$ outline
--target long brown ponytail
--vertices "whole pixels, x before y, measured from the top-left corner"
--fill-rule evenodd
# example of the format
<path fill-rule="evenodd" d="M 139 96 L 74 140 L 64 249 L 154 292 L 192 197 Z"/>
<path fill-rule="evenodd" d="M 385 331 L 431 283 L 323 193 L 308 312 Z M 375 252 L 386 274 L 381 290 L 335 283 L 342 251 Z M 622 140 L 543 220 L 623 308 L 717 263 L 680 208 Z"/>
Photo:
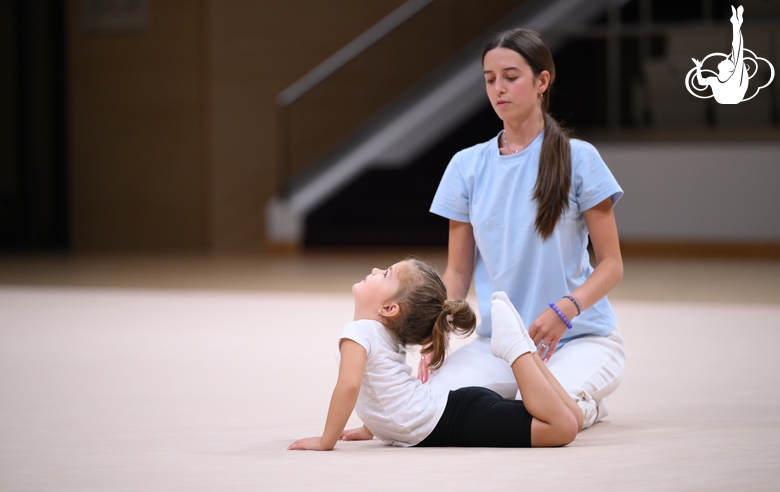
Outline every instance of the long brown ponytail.
<path fill-rule="evenodd" d="M 432 266 L 420 260 L 410 259 L 404 262 L 404 267 L 398 270 L 398 277 L 401 284 L 395 299 L 401 309 L 398 317 L 385 319 L 385 324 L 389 330 L 402 345 L 418 345 L 427 346 L 422 350 L 423 354 L 433 353 L 429 367 L 436 369 L 443 364 L 448 344 L 449 334 L 453 332 L 467 337 L 473 330 L 476 324 L 476 315 L 466 300 L 448 300 L 446 289 L 440 276 Z"/>
<path fill-rule="evenodd" d="M 533 198 L 537 203 L 537 214 L 535 222 L 535 229 L 544 240 L 552 234 L 558 220 L 570 204 L 568 199 L 571 183 L 571 153 L 569 133 L 548 113 L 551 90 L 556 73 L 552 55 L 548 47 L 536 32 L 528 29 L 517 28 L 498 33 L 487 43 L 483 51 L 482 60 L 489 51 L 498 48 L 508 48 L 520 54 L 528 63 L 537 78 L 545 69 L 550 75 L 550 81 L 544 93 L 541 107 L 544 118 L 545 132 L 539 162 L 537 179 L 534 188 Z"/>

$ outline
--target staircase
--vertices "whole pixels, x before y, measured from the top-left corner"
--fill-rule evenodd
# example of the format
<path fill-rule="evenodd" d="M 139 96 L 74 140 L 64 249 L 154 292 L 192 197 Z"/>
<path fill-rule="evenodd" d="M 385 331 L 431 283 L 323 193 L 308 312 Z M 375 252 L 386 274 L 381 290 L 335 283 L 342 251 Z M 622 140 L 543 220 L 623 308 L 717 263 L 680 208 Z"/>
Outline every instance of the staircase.
<path fill-rule="evenodd" d="M 365 35 L 367 46 L 348 46 L 352 57 L 336 55 L 308 75 L 307 93 L 287 91 L 279 95 L 280 154 L 280 193 L 271 200 L 267 208 L 268 237 L 271 243 L 302 246 L 337 245 L 446 245 L 447 221 L 426 212 L 447 162 L 456 151 L 492 137 L 502 128 L 485 98 L 481 70 L 481 48 L 487 37 L 496 31 L 520 25 L 540 32 L 553 50 L 561 44 L 545 32 L 573 30 L 603 16 L 609 7 L 621 6 L 624 0 L 572 0 L 512 2 L 514 9 L 504 3 L 486 16 L 483 2 L 409 1 L 380 23 L 386 32 L 378 38 L 376 26 Z M 389 40 L 395 36 L 398 46 L 412 46 L 413 59 L 399 55 L 402 65 L 398 69 L 407 79 L 390 81 L 391 89 L 371 98 L 355 95 L 359 87 L 384 87 L 371 77 L 372 71 L 353 67 L 381 57 L 366 55 L 374 50 L 393 53 Z M 423 29 L 423 39 L 447 39 L 426 27 L 440 18 L 433 9 L 454 9 L 457 4 L 459 15 L 482 12 L 472 25 L 471 19 L 452 16 L 448 26 L 458 25 L 467 35 L 450 37 L 446 49 L 438 45 L 434 54 L 421 55 L 425 42 L 409 43 L 407 39 L 421 36 L 413 28 Z M 322 126 L 331 128 L 325 141 L 310 145 L 301 135 L 314 135 Z M 337 101 L 344 96 L 362 102 L 359 118 Z M 363 75 L 360 80 L 339 85 L 334 81 L 342 73 Z M 407 72 L 415 72 L 414 81 L 409 81 Z M 311 123 L 318 116 L 326 122 Z M 318 89 L 322 100 L 315 102 Z M 295 104 L 309 97 L 307 104 Z M 382 74 L 395 73 L 383 69 Z M 317 73 L 326 75 L 318 80 Z M 309 110 L 308 116 L 299 113 Z"/>

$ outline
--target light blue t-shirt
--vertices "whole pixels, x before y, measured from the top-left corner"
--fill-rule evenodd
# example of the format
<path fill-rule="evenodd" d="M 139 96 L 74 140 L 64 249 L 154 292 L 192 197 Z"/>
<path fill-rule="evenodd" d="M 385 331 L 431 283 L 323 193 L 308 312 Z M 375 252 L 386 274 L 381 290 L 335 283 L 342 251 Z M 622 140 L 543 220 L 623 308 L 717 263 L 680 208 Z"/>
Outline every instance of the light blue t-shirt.
<path fill-rule="evenodd" d="M 513 155 L 499 155 L 498 137 L 456 153 L 444 173 L 429 211 L 452 220 L 470 223 L 473 227 L 476 246 L 474 279 L 482 322 L 476 331 L 483 336 L 491 336 L 490 298 L 494 291 L 505 291 L 528 327 L 548 306 L 548 302 L 556 302 L 583 284 L 592 272 L 587 251 L 588 230 L 582 213 L 611 196 L 613 206 L 624 193 L 595 148 L 587 142 L 571 139 L 572 175 L 568 209 L 558 221 L 552 234 L 544 242 L 535 230 L 536 202 L 532 199 L 544 131 L 525 150 Z M 584 335 L 608 335 L 615 324 L 615 313 L 605 296 L 594 305 L 572 320 L 573 328 L 565 333 L 560 343 Z"/>

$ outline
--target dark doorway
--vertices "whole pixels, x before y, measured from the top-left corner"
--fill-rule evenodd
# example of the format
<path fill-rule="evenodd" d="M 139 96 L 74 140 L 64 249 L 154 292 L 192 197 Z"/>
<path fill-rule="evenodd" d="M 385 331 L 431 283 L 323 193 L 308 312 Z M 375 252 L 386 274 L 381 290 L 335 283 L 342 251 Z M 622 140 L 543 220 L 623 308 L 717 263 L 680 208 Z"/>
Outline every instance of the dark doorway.
<path fill-rule="evenodd" d="M 17 1 L 0 2 L 0 251 L 19 251 L 66 250 L 69 244 L 67 118 L 65 1 Z"/>

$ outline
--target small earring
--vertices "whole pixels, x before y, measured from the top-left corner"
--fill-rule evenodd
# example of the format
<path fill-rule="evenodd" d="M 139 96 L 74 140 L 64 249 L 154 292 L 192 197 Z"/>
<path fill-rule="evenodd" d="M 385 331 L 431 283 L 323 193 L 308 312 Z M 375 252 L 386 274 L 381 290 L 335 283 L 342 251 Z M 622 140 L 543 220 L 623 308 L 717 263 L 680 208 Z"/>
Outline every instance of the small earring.
<path fill-rule="evenodd" d="M 540 102 L 543 102 L 544 100 L 544 95 L 542 94 L 540 94 Z"/>

